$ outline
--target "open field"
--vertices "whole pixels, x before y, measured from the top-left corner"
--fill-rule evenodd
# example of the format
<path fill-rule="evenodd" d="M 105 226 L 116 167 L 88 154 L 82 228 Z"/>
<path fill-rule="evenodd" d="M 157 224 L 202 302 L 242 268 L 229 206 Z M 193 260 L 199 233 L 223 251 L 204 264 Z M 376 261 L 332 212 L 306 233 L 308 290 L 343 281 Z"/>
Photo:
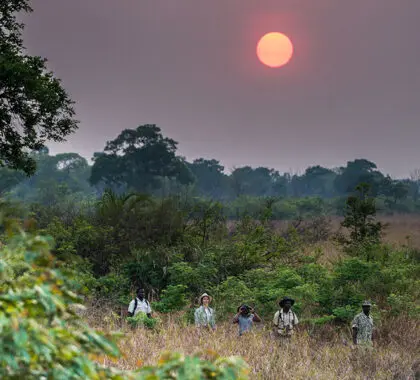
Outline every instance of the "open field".
<path fill-rule="evenodd" d="M 384 240 L 389 243 L 397 245 L 410 245 L 411 247 L 420 249 L 420 215 L 397 214 L 390 216 L 378 216 L 377 220 L 385 224 L 386 224 Z M 340 222 L 344 219 L 337 217 L 326 217 L 326 219 L 330 224 L 330 232 L 333 233 L 340 229 Z M 293 222 L 285 221 L 275 221 L 273 223 L 278 230 L 283 230 Z"/>
<path fill-rule="evenodd" d="M 134 369 L 140 366 L 156 363 L 162 352 L 173 351 L 194 354 L 198 353 L 205 358 L 216 353 L 222 356 L 242 356 L 250 366 L 250 379 L 280 379 L 284 378 L 305 379 L 392 379 L 411 380 L 418 379 L 420 375 L 420 334 L 419 325 L 410 320 L 400 318 L 383 324 L 378 331 L 378 337 L 374 350 L 368 351 L 355 347 L 349 342 L 350 335 L 349 331 L 339 333 L 327 326 L 316 332 L 307 327 L 300 330 L 290 345 L 281 345 L 270 333 L 270 321 L 266 321 L 263 327 L 243 337 L 238 337 L 236 326 L 225 324 L 219 325 L 216 332 L 199 334 L 194 327 L 182 327 L 168 320 L 157 333 L 143 329 L 133 330 L 123 327 L 124 335 L 120 342 L 120 347 L 125 356 L 116 363 L 106 358 L 101 359 L 101 364 L 117 366 L 123 369 Z M 112 317 L 102 321 L 110 329 L 116 321 Z"/>

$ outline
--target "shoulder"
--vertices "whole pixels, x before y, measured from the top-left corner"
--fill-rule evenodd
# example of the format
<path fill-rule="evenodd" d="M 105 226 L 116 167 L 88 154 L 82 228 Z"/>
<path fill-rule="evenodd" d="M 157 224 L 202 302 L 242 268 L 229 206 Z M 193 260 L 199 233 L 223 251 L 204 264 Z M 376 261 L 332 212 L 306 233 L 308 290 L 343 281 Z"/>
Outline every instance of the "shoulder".
<path fill-rule="evenodd" d="M 134 298 L 133 300 L 130 301 L 130 305 L 134 304 L 135 302 Z"/>
<path fill-rule="evenodd" d="M 360 313 L 356 315 L 355 316 L 353 319 L 353 323 L 357 323 L 360 319 L 361 317 L 361 313 Z"/>
<path fill-rule="evenodd" d="M 280 315 L 280 311 L 279 310 L 275 312 L 274 316 L 275 318 L 279 316 Z"/>

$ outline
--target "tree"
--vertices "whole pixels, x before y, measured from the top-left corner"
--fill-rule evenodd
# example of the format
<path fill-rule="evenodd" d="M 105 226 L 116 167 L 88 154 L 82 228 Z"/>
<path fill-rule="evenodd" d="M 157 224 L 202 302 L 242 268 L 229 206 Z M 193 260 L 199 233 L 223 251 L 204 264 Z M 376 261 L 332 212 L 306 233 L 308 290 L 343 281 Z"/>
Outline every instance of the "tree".
<path fill-rule="evenodd" d="M 358 248 L 362 245 L 370 245 L 380 243 L 381 235 L 384 226 L 381 222 L 375 221 L 376 211 L 375 198 L 369 196 L 370 186 L 364 183 L 360 183 L 356 188 L 356 194 L 349 196 L 346 202 L 346 211 L 344 221 L 340 224 L 349 230 L 350 234 L 349 238 L 341 237 L 341 241 L 349 251 L 353 251 L 354 248 Z"/>
<path fill-rule="evenodd" d="M 194 160 L 191 164 L 188 165 L 196 180 L 196 188 L 201 195 L 207 196 L 212 198 L 221 199 L 227 193 L 228 177 L 224 173 L 224 168 L 219 161 L 213 159 L 209 160 L 202 158 Z"/>
<path fill-rule="evenodd" d="M 343 194 L 351 193 L 360 183 L 365 183 L 369 185 L 372 195 L 376 195 L 378 192 L 380 183 L 381 183 L 384 177 L 377 169 L 377 165 L 367 159 L 356 159 L 356 160 L 347 162 L 347 166 L 340 169 L 338 174 L 334 182 L 334 185 L 338 193 Z"/>
<path fill-rule="evenodd" d="M 112 187 L 124 185 L 130 190 L 141 192 L 151 192 L 161 187 L 163 178 L 169 178 L 177 181 L 184 185 L 191 183 L 194 179 L 183 158 L 176 156 L 177 142 L 162 135 L 161 129 L 154 125 L 144 125 L 134 129 L 126 129 L 114 140 L 107 143 L 103 153 L 95 153 L 90 182 L 94 185 L 102 183 Z"/>
<path fill-rule="evenodd" d="M 316 166 L 308 167 L 305 172 L 301 179 L 301 185 L 304 190 L 304 195 L 332 196 L 333 191 L 332 187 L 335 177 L 335 173 L 331 170 L 318 165 Z"/>
<path fill-rule="evenodd" d="M 90 173 L 90 168 L 85 158 L 82 157 L 76 153 L 64 153 L 53 156 L 49 155 L 48 149 L 44 149 L 38 152 L 31 152 L 29 157 L 36 163 L 37 171 L 29 178 L 22 174 L 23 177 L 10 193 L 16 197 L 26 201 L 38 202 L 44 204 L 57 204 L 63 202 L 63 196 L 73 194 L 82 194 L 85 196 L 93 192 L 88 180 Z M 10 170 L 15 173 L 22 173 L 16 171 Z"/>
<path fill-rule="evenodd" d="M 412 184 L 412 196 L 414 201 L 417 202 L 418 198 L 419 200 L 420 190 L 420 169 L 418 168 L 416 169 L 415 169 L 410 173 L 410 177 Z"/>
<path fill-rule="evenodd" d="M 232 172 L 230 177 L 233 188 L 237 196 L 243 195 L 264 196 L 269 196 L 273 194 L 273 186 L 279 175 L 277 171 L 263 167 L 259 167 L 254 169 L 249 166 L 237 168 Z"/>
<path fill-rule="evenodd" d="M 32 12 L 28 0 L 1 0 L 0 5 L 0 166 L 6 166 L 15 169 L 20 169 L 29 175 L 34 173 L 36 165 L 34 160 L 30 155 L 30 150 L 40 150 L 47 141 L 63 141 L 65 137 L 77 129 L 77 122 L 73 119 L 74 115 L 73 104 L 60 82 L 47 68 L 45 59 L 26 55 L 22 39 L 23 24 L 17 22 L 16 14 L 20 12 Z"/>
<path fill-rule="evenodd" d="M 14 170 L 8 168 L 2 167 L 4 168 L 0 168 L 0 195 L 10 190 L 16 186 L 18 184 L 24 180 L 25 176 L 23 172 Z"/>
<path fill-rule="evenodd" d="M 385 203 L 390 209 L 395 210 L 397 209 L 397 203 L 402 201 L 407 198 L 410 191 L 410 187 L 412 186 L 412 182 L 408 180 L 393 180 L 390 176 L 386 176 L 383 180 L 380 185 L 380 192 L 388 198 L 385 199 Z M 403 205 L 399 205 L 399 211 L 406 211 Z"/>

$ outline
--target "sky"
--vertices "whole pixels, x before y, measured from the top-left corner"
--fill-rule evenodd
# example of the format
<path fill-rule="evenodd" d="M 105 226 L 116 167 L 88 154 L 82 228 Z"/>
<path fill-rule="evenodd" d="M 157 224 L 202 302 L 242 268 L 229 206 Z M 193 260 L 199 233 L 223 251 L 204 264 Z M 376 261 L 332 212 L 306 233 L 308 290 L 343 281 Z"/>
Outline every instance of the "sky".
<path fill-rule="evenodd" d="M 395 177 L 406 177 L 414 169 L 420 167 L 420 83 L 419 0 L 113 0 L 32 0 L 34 12 L 25 18 L 25 44 L 30 53 L 48 58 L 48 65 L 62 81 L 76 105 L 77 118 L 80 122 L 79 130 L 63 144 L 51 146 L 52 153 L 75 151 L 89 159 L 124 129 L 131 129 L 143 124 L 157 124 L 165 135 L 179 141 L 179 154 L 190 160 L 201 157 L 219 159 L 227 170 L 240 166 L 266 166 L 284 172 L 300 172 L 312 165 L 336 167 L 356 158 L 369 158 L 383 171 Z M 274 31 L 286 34 L 294 44 L 294 55 L 287 65 L 275 70 L 262 65 L 256 57 L 256 43 L 266 33 Z"/>

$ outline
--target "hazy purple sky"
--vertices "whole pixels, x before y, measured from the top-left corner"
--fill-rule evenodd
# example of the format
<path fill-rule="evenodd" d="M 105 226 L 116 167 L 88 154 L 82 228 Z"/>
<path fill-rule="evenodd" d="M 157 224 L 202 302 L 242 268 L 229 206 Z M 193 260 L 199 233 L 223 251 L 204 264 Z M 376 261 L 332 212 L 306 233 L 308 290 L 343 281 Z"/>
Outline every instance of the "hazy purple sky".
<path fill-rule="evenodd" d="M 81 129 L 65 143 L 54 147 L 52 152 L 75 151 L 90 159 L 94 151 L 101 151 L 107 140 L 115 138 L 121 130 L 147 123 L 157 124 L 167 136 L 179 141 L 179 152 L 190 160 L 200 157 L 219 159 L 227 169 L 242 165 L 274 167 L 282 171 L 303 169 L 314 164 L 335 167 L 355 158 L 367 158 L 377 163 L 380 169 L 395 176 L 406 176 L 412 169 L 420 166 L 420 0 L 107 0 L 33 0 L 34 13 L 25 19 L 27 26 L 25 39 L 29 52 L 48 57 L 50 67 L 60 77 L 75 102 Z M 270 69 L 260 64 L 255 55 L 256 43 L 263 33 L 277 31 L 287 34 L 294 43 L 295 55 L 287 66 L 279 69 Z"/>

